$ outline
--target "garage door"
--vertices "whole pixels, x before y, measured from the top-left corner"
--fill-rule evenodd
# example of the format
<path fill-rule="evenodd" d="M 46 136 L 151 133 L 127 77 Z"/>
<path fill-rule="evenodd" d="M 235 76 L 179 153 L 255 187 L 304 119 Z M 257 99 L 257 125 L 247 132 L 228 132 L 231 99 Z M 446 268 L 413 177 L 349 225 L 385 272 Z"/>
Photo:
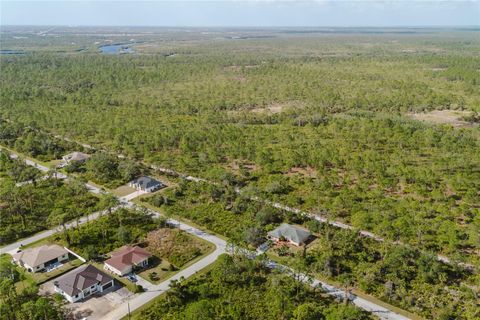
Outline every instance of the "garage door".
<path fill-rule="evenodd" d="M 110 282 L 102 286 L 103 290 L 107 289 L 111 287 L 112 287 L 113 283 L 113 282 L 114 281 Z"/>

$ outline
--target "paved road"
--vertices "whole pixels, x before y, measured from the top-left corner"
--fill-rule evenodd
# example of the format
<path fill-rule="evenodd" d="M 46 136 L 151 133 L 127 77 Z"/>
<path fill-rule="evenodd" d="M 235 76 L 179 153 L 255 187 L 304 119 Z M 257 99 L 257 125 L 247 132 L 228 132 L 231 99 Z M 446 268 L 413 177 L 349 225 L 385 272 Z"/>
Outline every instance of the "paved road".
<path fill-rule="evenodd" d="M 28 238 L 20 240 L 19 241 L 5 246 L 0 248 L 0 254 L 16 252 L 18 248 L 23 245 L 27 245 L 32 243 L 46 238 L 50 236 L 63 230 L 61 226 L 36 234 Z M 81 217 L 78 222 L 79 225 L 92 221 L 105 214 L 109 214 L 107 210 L 95 212 L 87 216 Z M 69 229 L 74 227 L 77 225 L 77 221 L 72 221 L 66 224 L 66 228 Z M 112 212 L 119 208 L 120 207 L 112 208 Z"/>
<path fill-rule="evenodd" d="M 362 309 L 371 312 L 379 318 L 383 320 L 409 320 L 410 318 L 404 316 L 396 313 L 388 309 L 356 295 L 347 293 L 349 299 L 353 304 Z M 296 278 L 314 287 L 321 288 L 328 294 L 338 299 L 343 300 L 346 294 L 344 290 L 335 287 L 319 280 L 315 279 L 311 280 L 307 275 L 301 274 L 296 274 Z M 294 272 L 292 269 L 281 266 L 284 272 L 290 272 L 293 276 Z"/>
<path fill-rule="evenodd" d="M 323 223 L 327 223 L 333 226 L 344 229 L 353 230 L 354 227 L 339 221 L 330 220 L 320 215 L 308 212 L 302 211 L 300 209 L 287 206 L 280 203 L 260 198 L 255 196 L 248 199 L 261 202 L 286 211 L 303 215 Z M 197 177 L 190 176 L 172 169 L 162 167 L 144 162 L 141 163 L 152 169 L 157 170 L 166 174 L 176 176 L 184 179 L 188 181 L 209 183 L 210 184 L 218 185 L 218 183 L 212 181 Z M 387 240 L 371 232 L 364 230 L 360 230 L 359 232 L 362 236 L 367 237 L 379 242 L 383 242 Z M 55 135 L 56 138 L 62 139 L 67 141 L 76 143 L 90 149 L 94 149 L 94 147 L 59 135 Z M 437 260 L 443 263 L 449 264 L 454 263 L 448 257 L 437 254 Z M 459 266 L 463 267 L 470 270 L 474 270 L 476 268 L 471 264 L 460 262 L 454 262 Z M 400 241 L 394 241 L 393 244 L 400 245 L 406 245 Z M 236 187 L 235 192 L 239 194 L 242 192 L 240 188 Z M 43 133 L 52 134 L 46 131 L 43 131 Z M 9 122 L 13 121 L 7 120 Z"/>
<path fill-rule="evenodd" d="M 212 263 L 215 262 L 219 255 L 227 252 L 227 245 L 226 241 L 216 236 L 203 231 L 175 219 L 168 219 L 167 222 L 182 230 L 212 243 L 216 246 L 215 251 L 206 257 L 190 266 L 182 270 L 170 278 L 157 285 L 152 285 L 147 287 L 147 292 L 135 296 L 129 301 L 122 304 L 103 318 L 113 320 L 120 319 L 128 314 L 128 310 L 133 311 L 167 291 L 168 291 L 171 280 L 178 280 L 181 278 L 188 278 Z M 375 313 L 381 320 L 404 320 L 409 319 L 383 307 L 374 303 L 354 295 L 350 293 L 349 298 L 354 304 L 363 309 Z M 21 244 L 25 245 L 45 238 L 62 230 L 60 226 L 33 236 L 27 239 L 0 248 L 0 253 L 16 251 Z M 334 287 L 318 280 L 311 282 L 307 282 L 307 277 L 303 275 L 303 280 L 313 286 L 320 286 L 329 294 L 342 298 L 344 294 L 343 290 Z M 100 211 L 80 219 L 79 224 L 94 220 L 102 214 L 106 214 L 108 211 Z M 270 262 L 269 266 L 294 275 L 293 270 L 285 266 Z M 26 163 L 44 171 L 49 169 L 30 160 L 26 159 Z M 86 184 L 88 189 L 95 193 L 103 192 L 99 188 L 92 185 Z M 137 205 L 122 198 L 122 205 L 130 207 L 137 207 Z M 248 257 L 254 258 L 258 253 L 253 252 L 249 252 L 244 249 L 239 249 L 246 252 Z M 152 214 L 158 217 L 160 213 L 150 209 L 146 209 Z M 75 226 L 77 222 L 71 222 L 66 225 L 67 229 Z M 120 206 L 113 209 L 118 209 Z"/>

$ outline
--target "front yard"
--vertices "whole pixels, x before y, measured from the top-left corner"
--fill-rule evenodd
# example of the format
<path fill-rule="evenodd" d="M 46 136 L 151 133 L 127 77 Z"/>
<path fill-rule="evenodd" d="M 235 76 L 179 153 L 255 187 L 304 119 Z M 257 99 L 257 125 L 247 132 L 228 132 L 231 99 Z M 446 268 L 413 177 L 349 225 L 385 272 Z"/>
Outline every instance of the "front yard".
<path fill-rule="evenodd" d="M 71 255 L 69 255 L 69 259 L 70 258 L 68 262 L 64 263 L 59 267 L 51 271 L 47 272 L 27 273 L 37 284 L 40 284 L 59 276 L 83 264 L 83 262 L 79 259 Z"/>
<path fill-rule="evenodd" d="M 154 284 L 157 284 L 174 275 L 177 271 L 173 266 L 173 265 L 166 260 L 154 256 L 150 259 L 149 266 L 145 269 L 138 272 L 137 271 L 137 275 L 150 282 Z"/>

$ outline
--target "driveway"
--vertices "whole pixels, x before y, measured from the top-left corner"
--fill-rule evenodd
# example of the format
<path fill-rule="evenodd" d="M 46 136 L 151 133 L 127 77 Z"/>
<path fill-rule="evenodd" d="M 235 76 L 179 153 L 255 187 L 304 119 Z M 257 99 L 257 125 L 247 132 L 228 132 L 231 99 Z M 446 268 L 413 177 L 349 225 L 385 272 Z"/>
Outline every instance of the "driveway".
<path fill-rule="evenodd" d="M 148 193 L 145 191 L 139 190 L 124 196 L 119 199 L 121 199 L 127 201 L 129 201 L 139 196 Z"/>
<path fill-rule="evenodd" d="M 126 288 L 118 285 L 107 290 L 100 294 L 96 294 L 82 301 L 71 303 L 66 302 L 66 308 L 71 311 L 74 319 L 83 319 L 87 318 L 89 320 L 104 319 L 105 315 L 109 313 L 126 302 L 129 297 L 135 297 Z M 39 295 L 50 295 L 55 293 L 53 286 L 53 279 L 40 286 Z"/>

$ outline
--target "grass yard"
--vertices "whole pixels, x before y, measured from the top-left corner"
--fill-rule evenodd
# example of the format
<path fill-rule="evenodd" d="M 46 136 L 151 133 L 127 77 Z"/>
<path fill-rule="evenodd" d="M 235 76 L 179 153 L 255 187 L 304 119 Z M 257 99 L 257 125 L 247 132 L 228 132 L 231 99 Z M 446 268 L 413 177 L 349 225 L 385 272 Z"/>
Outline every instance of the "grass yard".
<path fill-rule="evenodd" d="M 163 259 L 153 256 L 149 264 L 150 268 L 140 271 L 142 272 L 137 272 L 137 275 L 150 282 L 154 284 L 158 284 L 172 276 L 180 270 L 171 269 L 172 264 L 165 259 Z M 156 277 L 150 279 L 150 274 L 155 274 L 156 272 Z"/>
<path fill-rule="evenodd" d="M 137 190 L 127 185 L 123 185 L 123 186 L 117 188 L 112 191 L 113 194 L 119 197 L 122 197 L 130 194 L 136 191 L 138 191 Z"/>
<path fill-rule="evenodd" d="M 49 272 L 45 272 L 31 273 L 29 274 L 34 281 L 38 284 L 41 284 L 49 280 L 59 276 L 83 264 L 83 263 L 80 259 L 76 258 L 72 259 L 72 255 L 69 255 L 71 260 L 70 260 L 66 263 L 65 263 L 60 267 L 54 270 Z"/>

